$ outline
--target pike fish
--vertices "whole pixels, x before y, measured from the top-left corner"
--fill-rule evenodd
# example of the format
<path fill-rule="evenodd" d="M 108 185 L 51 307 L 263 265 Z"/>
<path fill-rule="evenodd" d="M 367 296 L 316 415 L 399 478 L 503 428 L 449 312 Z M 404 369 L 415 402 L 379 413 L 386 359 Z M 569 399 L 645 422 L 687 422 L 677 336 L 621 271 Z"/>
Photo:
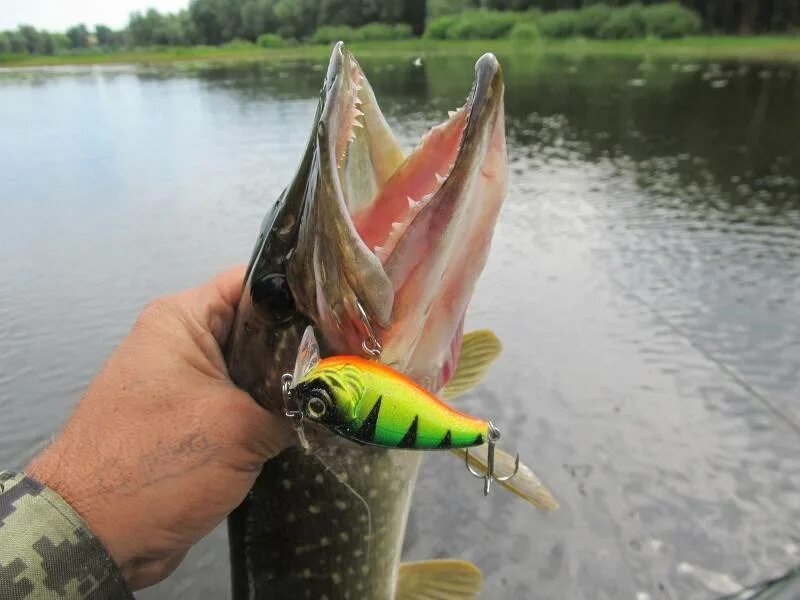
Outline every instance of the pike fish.
<path fill-rule="evenodd" d="M 353 55 L 340 42 L 333 49 L 307 147 L 295 176 L 264 219 L 246 275 L 243 294 L 225 354 L 232 379 L 271 412 L 285 413 L 281 376 L 292 372 L 304 330 L 311 325 L 318 339 L 322 355 L 374 355 L 430 392 L 450 398 L 475 384 L 498 349 L 496 338 L 486 332 L 463 335 L 463 318 L 475 284 L 485 262 L 494 227 L 506 190 L 507 169 L 501 69 L 494 55 L 486 54 L 477 61 L 474 82 L 466 103 L 428 133 L 406 157 L 381 112 L 372 89 Z M 389 600 L 473 598 L 480 587 L 480 571 L 472 564 L 452 559 L 400 565 L 400 555 L 413 489 L 423 453 L 354 443 L 312 422 L 303 426 L 310 448 L 291 447 L 266 464 L 250 494 L 228 520 L 234 597 L 239 599 Z M 552 508 L 556 503 L 530 470 L 521 468 L 519 481 L 511 489 L 537 505 Z M 469 458 L 475 467 L 483 466 L 480 453 Z M 445 387 L 452 378 L 455 386 L 450 394 Z"/>

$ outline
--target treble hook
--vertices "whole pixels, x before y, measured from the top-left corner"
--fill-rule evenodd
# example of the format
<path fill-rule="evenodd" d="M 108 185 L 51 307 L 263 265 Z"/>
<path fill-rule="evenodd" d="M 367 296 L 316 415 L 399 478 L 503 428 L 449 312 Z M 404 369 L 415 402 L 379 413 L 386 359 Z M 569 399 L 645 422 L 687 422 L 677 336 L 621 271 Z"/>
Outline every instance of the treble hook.
<path fill-rule="evenodd" d="M 355 304 L 361 321 L 364 326 L 367 339 L 362 341 L 362 348 L 366 354 L 377 360 L 380 359 L 382 351 L 382 347 L 375 334 L 365 310 L 359 300 L 356 300 Z"/>
<path fill-rule="evenodd" d="M 493 480 L 500 482 L 508 481 L 516 475 L 519 469 L 519 465 L 520 461 L 519 454 L 516 454 L 514 471 L 509 475 L 502 477 L 497 477 L 494 470 L 495 454 L 495 447 L 497 442 L 500 438 L 500 432 L 489 420 L 488 427 L 488 446 L 487 469 L 485 474 L 475 471 L 470 464 L 469 448 L 466 448 L 465 459 L 467 469 L 474 477 L 484 479 L 484 496 L 488 496 L 491 488 L 491 484 Z"/>

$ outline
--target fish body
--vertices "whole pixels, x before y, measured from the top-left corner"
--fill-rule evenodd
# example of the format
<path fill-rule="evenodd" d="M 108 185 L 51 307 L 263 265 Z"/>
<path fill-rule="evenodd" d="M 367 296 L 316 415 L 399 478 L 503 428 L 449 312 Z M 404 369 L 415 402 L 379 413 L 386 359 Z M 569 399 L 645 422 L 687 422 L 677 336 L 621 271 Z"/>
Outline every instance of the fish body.
<path fill-rule="evenodd" d="M 475 83 L 465 105 L 425 137 L 407 158 L 393 137 L 360 66 L 341 43 L 332 52 L 309 142 L 293 181 L 265 217 L 245 278 L 243 293 L 225 353 L 231 378 L 271 412 L 284 413 L 281 377 L 291 372 L 305 328 L 311 324 L 319 337 L 322 355 L 361 355 L 365 340 L 374 337 L 382 348 L 381 359 L 434 395 L 449 381 L 459 360 L 464 313 L 487 255 L 494 224 L 505 194 L 506 174 L 502 76 L 496 58 L 487 54 L 477 62 Z M 400 555 L 410 503 L 422 453 L 356 443 L 306 419 L 305 432 L 311 450 L 293 446 L 266 463 L 252 491 L 228 521 L 234 599 L 384 600 L 422 598 L 420 590 L 435 591 L 440 598 L 473 598 L 480 581 L 473 566 L 456 560 L 400 566 Z M 397 412 L 390 421 L 404 424 L 410 413 Z M 386 427 L 385 441 L 397 441 L 397 430 Z M 359 223 L 370 223 L 369 233 L 353 220 L 357 212 Z"/>

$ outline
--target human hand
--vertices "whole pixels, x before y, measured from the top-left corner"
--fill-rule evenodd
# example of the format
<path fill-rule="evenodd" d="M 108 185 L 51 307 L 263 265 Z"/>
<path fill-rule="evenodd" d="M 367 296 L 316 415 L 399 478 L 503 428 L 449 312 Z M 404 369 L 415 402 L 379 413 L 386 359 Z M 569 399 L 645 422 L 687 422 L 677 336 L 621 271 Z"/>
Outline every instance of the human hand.
<path fill-rule="evenodd" d="M 244 269 L 236 267 L 201 286 L 153 301 L 142 313 L 128 336 L 121 342 L 91 384 L 57 439 L 31 462 L 26 472 L 61 495 L 81 516 L 106 547 L 133 591 L 159 582 L 176 568 L 190 547 L 210 531 L 243 500 L 265 462 L 295 440 L 293 430 L 285 419 L 267 412 L 229 380 L 222 351 L 241 292 Z"/>

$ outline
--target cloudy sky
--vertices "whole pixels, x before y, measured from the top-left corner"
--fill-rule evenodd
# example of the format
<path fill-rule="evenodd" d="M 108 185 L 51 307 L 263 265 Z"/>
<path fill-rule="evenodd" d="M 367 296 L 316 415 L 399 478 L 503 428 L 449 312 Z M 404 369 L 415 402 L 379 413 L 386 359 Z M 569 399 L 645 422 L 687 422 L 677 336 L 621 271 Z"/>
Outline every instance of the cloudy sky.
<path fill-rule="evenodd" d="M 0 0 L 0 30 L 14 29 L 21 24 L 30 24 L 37 28 L 60 32 L 77 23 L 85 23 L 91 27 L 98 23 L 117 28 L 124 26 L 127 22 L 129 13 L 136 10 L 143 10 L 151 7 L 163 12 L 173 12 L 188 6 L 189 0 Z"/>

